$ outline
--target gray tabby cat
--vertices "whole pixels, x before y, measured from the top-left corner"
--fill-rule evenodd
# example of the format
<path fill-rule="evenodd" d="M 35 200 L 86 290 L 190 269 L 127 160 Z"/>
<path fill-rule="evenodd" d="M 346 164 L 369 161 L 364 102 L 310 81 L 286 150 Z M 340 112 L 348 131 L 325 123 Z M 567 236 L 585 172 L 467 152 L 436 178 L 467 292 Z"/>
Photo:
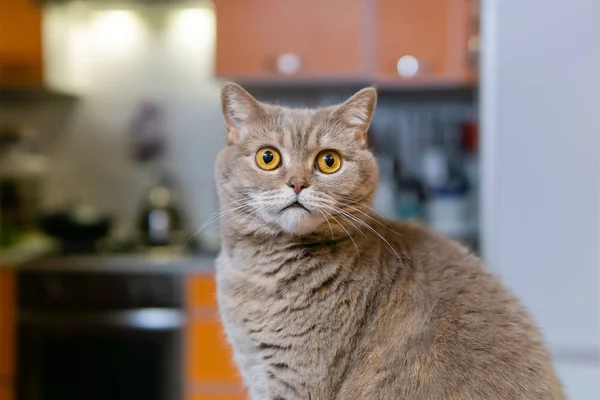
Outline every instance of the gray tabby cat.
<path fill-rule="evenodd" d="M 565 399 L 549 356 L 532 321 L 516 299 L 499 282 L 480 260 L 460 245 L 416 225 L 382 220 L 370 208 L 377 185 L 377 165 L 373 155 L 366 147 L 366 135 L 376 104 L 376 90 L 363 89 L 340 106 L 317 109 L 291 109 L 259 103 L 242 88 L 229 82 L 222 90 L 222 105 L 227 127 L 228 146 L 220 152 L 216 165 L 216 178 L 223 215 L 221 227 L 223 246 L 217 264 L 218 297 L 222 320 L 238 365 L 252 399 L 373 400 L 430 399 Z"/>

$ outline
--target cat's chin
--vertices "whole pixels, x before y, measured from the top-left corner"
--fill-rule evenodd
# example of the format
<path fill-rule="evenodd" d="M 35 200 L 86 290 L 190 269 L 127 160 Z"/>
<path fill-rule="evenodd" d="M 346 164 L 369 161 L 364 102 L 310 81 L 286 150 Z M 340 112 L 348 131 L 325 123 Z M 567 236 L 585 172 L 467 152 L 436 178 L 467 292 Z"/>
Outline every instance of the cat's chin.
<path fill-rule="evenodd" d="M 305 209 L 297 208 L 286 210 L 282 213 L 278 215 L 275 222 L 279 225 L 282 230 L 287 233 L 300 236 L 312 233 L 323 223 L 323 219 L 316 218 L 315 215 L 309 212 Z"/>

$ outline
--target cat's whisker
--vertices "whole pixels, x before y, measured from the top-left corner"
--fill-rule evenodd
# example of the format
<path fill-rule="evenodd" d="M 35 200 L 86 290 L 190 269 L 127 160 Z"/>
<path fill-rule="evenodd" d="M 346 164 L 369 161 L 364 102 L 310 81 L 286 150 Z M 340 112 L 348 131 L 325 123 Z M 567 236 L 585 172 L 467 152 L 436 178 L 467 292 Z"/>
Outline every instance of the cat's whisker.
<path fill-rule="evenodd" d="M 359 232 L 364 236 L 366 237 L 365 233 L 356 225 L 350 220 L 345 216 L 350 216 L 352 215 L 336 207 L 328 205 L 324 205 L 328 208 L 339 215 L 339 216 L 345 220 L 350 224 Z"/>
<path fill-rule="evenodd" d="M 219 214 L 225 210 L 228 206 L 242 202 L 248 202 L 249 199 L 245 198 L 242 199 L 234 200 L 228 203 L 224 204 L 220 207 L 212 214 L 209 217 L 205 223 L 207 223 L 213 219 L 213 218 L 218 217 Z"/>
<path fill-rule="evenodd" d="M 235 227 L 231 230 L 231 232 L 228 236 L 228 241 L 242 223 L 246 222 L 249 217 L 253 217 L 253 221 L 258 220 L 258 218 L 252 210 L 241 220 L 239 221 L 238 222 Z M 237 218 L 240 214 L 237 215 L 232 218 Z"/>
<path fill-rule="evenodd" d="M 397 234 L 397 232 L 393 229 L 389 223 L 385 224 L 382 223 L 370 215 L 358 209 L 357 208 L 343 202 L 338 201 L 334 199 L 337 203 L 341 205 L 352 209 L 360 213 L 369 218 L 386 229 L 395 234 Z"/>
<path fill-rule="evenodd" d="M 384 224 L 381 222 L 379 223 L 386 226 L 389 230 L 396 234 L 398 234 L 392 227 L 391 225 L 384 216 L 371 207 L 359 201 L 358 201 L 345 197 L 342 196 L 343 200 L 347 202 L 351 203 L 359 207 L 362 207 L 375 214 L 382 221 L 386 223 Z M 371 217 L 375 220 L 377 220 L 375 218 Z"/>
<path fill-rule="evenodd" d="M 356 243 L 352 237 L 352 236 L 348 231 L 332 214 L 325 210 L 322 210 L 331 217 L 347 234 L 350 239 L 354 245 L 354 246 L 356 249 L 358 255 L 360 256 L 360 252 Z"/>
<path fill-rule="evenodd" d="M 204 227 L 212 222 L 214 218 L 218 216 L 226 206 L 227 205 L 238 202 L 237 200 L 236 200 L 218 208 L 214 213 L 210 215 L 206 221 L 192 234 L 190 236 L 186 241 L 184 245 L 188 245 L 190 241 L 191 241 L 197 237 L 201 232 Z"/>
<path fill-rule="evenodd" d="M 238 210 L 238 212 L 231 216 L 226 220 L 224 221 L 222 225 L 227 225 L 228 224 L 233 221 L 239 218 L 243 215 L 245 214 L 248 216 L 255 214 L 254 210 L 251 208 L 245 208 L 247 209 Z M 219 228 L 221 225 L 218 225 L 213 227 L 202 233 L 203 234 L 207 234 Z M 237 228 L 240 224 L 240 222 L 238 222 L 233 230 L 237 229 Z M 258 216 L 255 216 L 255 219 L 259 219 Z"/>
<path fill-rule="evenodd" d="M 221 207 L 219 211 L 208 220 L 193 234 L 189 237 L 185 243 L 185 245 L 202 234 L 211 231 L 203 232 L 204 228 L 205 230 L 211 224 L 224 217 L 224 216 L 236 211 L 245 209 L 251 207 L 253 203 L 249 202 L 244 204 L 243 204 L 233 208 L 222 211 L 221 210 L 225 207 Z"/>
<path fill-rule="evenodd" d="M 209 228 L 207 226 L 201 233 L 200 231 L 200 235 L 206 235 L 220 228 L 222 224 L 218 224 Z M 239 211 L 239 212 L 232 216 L 224 222 L 226 223 L 226 224 L 230 222 L 244 214 L 244 211 Z"/>
<path fill-rule="evenodd" d="M 250 202 L 243 204 L 220 212 L 214 217 L 208 220 L 200 229 L 201 230 L 206 226 L 218 220 L 224 216 L 231 213 L 244 208 L 251 206 Z"/>
<path fill-rule="evenodd" d="M 358 223 L 361 224 L 371 231 L 378 237 L 386 243 L 398 259 L 400 259 L 400 257 L 388 240 L 387 240 L 378 232 L 364 221 L 349 213 L 338 208 L 336 208 L 340 211 L 341 211 Z M 332 208 L 332 206 L 328 206 L 328 207 Z"/>
<path fill-rule="evenodd" d="M 367 209 L 372 212 L 378 216 L 383 220 L 387 220 L 385 217 L 373 208 L 362 201 L 360 201 L 348 196 L 340 196 L 341 199 L 348 202 L 349 203 L 354 204 Z"/>
<path fill-rule="evenodd" d="M 335 239 L 335 235 L 334 234 L 333 229 L 328 219 L 325 215 L 321 209 L 317 208 L 316 208 L 321 214 L 329 226 L 329 227 L 331 231 L 332 236 L 332 240 Z"/>
<path fill-rule="evenodd" d="M 371 231 L 382 240 L 387 244 L 390 249 L 395 255 L 400 260 L 400 256 L 389 242 L 388 240 L 387 240 L 378 232 L 372 227 L 362 220 L 348 213 L 348 215 L 352 217 L 357 222 L 363 225 Z"/>

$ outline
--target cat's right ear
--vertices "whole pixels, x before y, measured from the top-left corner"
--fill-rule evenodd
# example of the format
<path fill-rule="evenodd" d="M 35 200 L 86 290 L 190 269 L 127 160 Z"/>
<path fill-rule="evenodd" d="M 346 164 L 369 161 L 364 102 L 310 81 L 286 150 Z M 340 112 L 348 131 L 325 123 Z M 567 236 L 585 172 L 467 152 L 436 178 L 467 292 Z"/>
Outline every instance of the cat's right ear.
<path fill-rule="evenodd" d="M 229 145 L 239 143 L 249 131 L 251 126 L 264 115 L 264 111 L 259 102 L 240 86 L 231 82 L 227 82 L 223 87 L 221 92 L 222 112 L 225 119 L 227 132 L 227 141 Z"/>

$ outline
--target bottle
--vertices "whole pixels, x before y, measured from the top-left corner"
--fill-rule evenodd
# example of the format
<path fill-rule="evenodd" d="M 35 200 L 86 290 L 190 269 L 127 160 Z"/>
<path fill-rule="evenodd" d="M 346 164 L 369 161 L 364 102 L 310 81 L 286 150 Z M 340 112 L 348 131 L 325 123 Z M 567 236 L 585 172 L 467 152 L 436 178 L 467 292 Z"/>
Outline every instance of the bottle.
<path fill-rule="evenodd" d="M 468 224 L 472 232 L 477 232 L 479 223 L 479 174 L 480 168 L 478 152 L 478 125 L 474 122 L 466 122 L 462 128 L 462 141 L 464 156 L 463 168 L 468 190 Z"/>
<path fill-rule="evenodd" d="M 152 247 L 159 246 L 166 246 L 182 244 L 183 232 L 181 213 L 175 203 L 172 185 L 169 178 L 164 174 L 157 185 L 151 188 L 148 192 L 145 204 L 140 219 L 140 224 L 141 238 L 144 244 Z"/>
<path fill-rule="evenodd" d="M 374 203 L 374 209 L 383 216 L 390 219 L 394 219 L 396 215 L 395 197 L 396 193 L 396 183 L 394 179 L 394 160 L 390 155 L 382 154 L 377 157 L 379 166 L 379 185 L 375 194 Z"/>
<path fill-rule="evenodd" d="M 426 193 L 425 214 L 428 225 L 434 230 L 444 235 L 460 240 L 467 238 L 469 234 L 468 217 L 468 200 L 465 182 L 461 171 L 452 171 L 446 154 L 441 147 L 431 147 L 425 152 L 423 162 L 423 177 Z"/>
<path fill-rule="evenodd" d="M 375 132 L 375 128 L 371 128 L 369 135 L 369 145 L 377 160 L 379 175 L 379 184 L 374 196 L 373 209 L 378 213 L 386 218 L 391 219 L 396 218 L 396 207 L 395 203 L 396 191 L 397 186 L 395 180 L 395 162 L 394 151 L 395 147 L 390 135 L 379 135 L 379 132 Z"/>
<path fill-rule="evenodd" d="M 396 193 L 396 217 L 401 220 L 422 220 L 422 205 L 424 201 L 424 194 L 421 182 L 405 173 L 401 168 L 401 163 L 397 160 L 395 169 L 397 186 Z"/>

